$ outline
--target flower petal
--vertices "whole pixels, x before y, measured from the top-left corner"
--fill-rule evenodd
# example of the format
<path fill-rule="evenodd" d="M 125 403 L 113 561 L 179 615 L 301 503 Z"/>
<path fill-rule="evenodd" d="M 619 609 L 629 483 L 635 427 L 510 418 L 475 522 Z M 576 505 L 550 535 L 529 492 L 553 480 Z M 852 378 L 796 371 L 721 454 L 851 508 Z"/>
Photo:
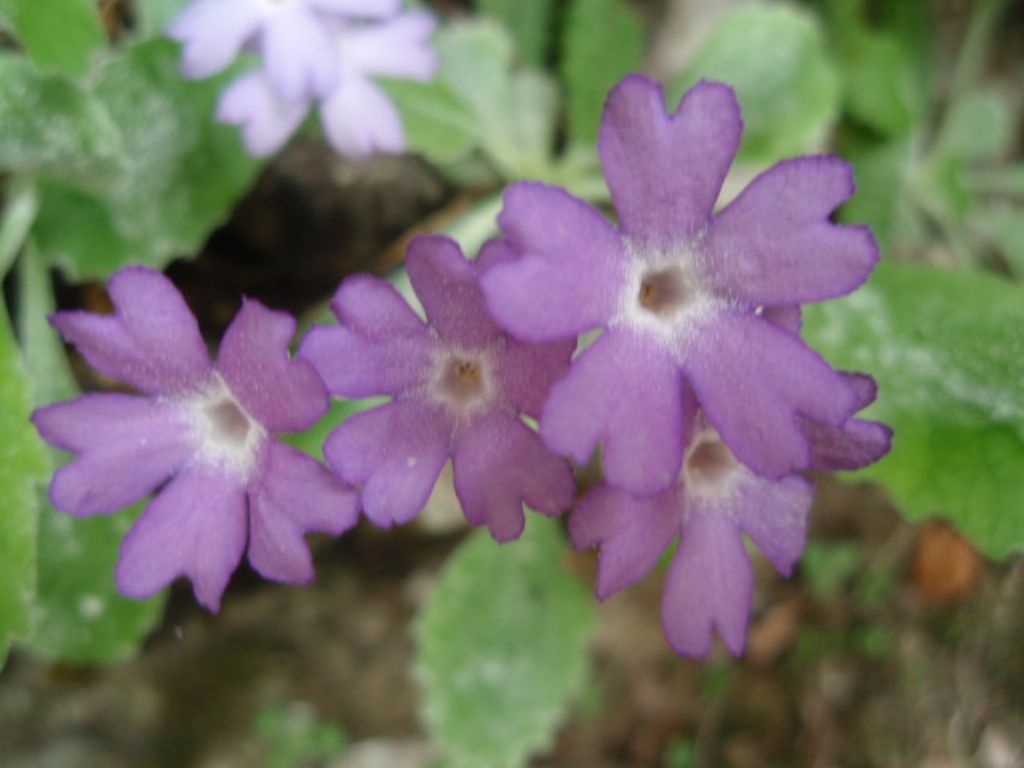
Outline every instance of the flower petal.
<path fill-rule="evenodd" d="M 130 598 L 147 598 L 161 591 L 180 575 L 191 579 L 198 601 L 210 611 L 218 612 L 222 594 L 243 553 L 246 537 L 246 503 L 244 489 L 233 475 L 197 463 L 179 474 L 151 503 L 123 541 L 116 576 L 119 592 Z"/>
<path fill-rule="evenodd" d="M 402 0 L 305 0 L 309 5 L 319 11 L 342 16 L 365 17 L 370 18 L 391 16 L 400 9 Z"/>
<path fill-rule="evenodd" d="M 102 315 L 81 311 L 59 312 L 51 316 L 51 322 L 64 338 L 74 345 L 95 370 L 149 394 L 181 394 L 198 390 L 206 383 L 212 373 L 209 358 L 195 319 L 181 295 L 170 280 L 153 269 L 137 266 L 121 269 L 110 278 L 108 290 L 116 309 L 115 315 Z"/>
<path fill-rule="evenodd" d="M 392 101 L 380 88 L 354 69 L 349 68 L 342 72 L 337 87 L 322 101 L 321 116 L 328 142 L 339 154 L 356 159 L 366 158 L 376 152 L 401 153 L 405 148 L 405 135 L 400 116 Z"/>
<path fill-rule="evenodd" d="M 255 157 L 266 157 L 278 151 L 296 131 L 308 114 L 310 106 L 309 102 L 289 103 L 275 93 L 265 72 L 257 71 L 243 76 L 234 81 L 222 94 L 217 109 L 217 118 L 219 122 L 241 126 L 246 150 Z"/>
<path fill-rule="evenodd" d="M 773 307 L 765 307 L 760 316 L 779 327 L 798 335 L 801 333 L 803 323 L 802 308 L 798 305 L 784 305 Z"/>
<path fill-rule="evenodd" d="M 794 335 L 752 315 L 724 311 L 716 314 L 703 331 L 694 334 L 695 341 L 684 360 L 683 368 L 709 420 L 738 459 L 760 475 L 777 478 L 808 467 L 810 447 L 801 427 L 801 416 L 838 426 L 846 422 L 856 408 L 856 395 L 840 374 L 832 370 L 824 360 Z"/>
<path fill-rule="evenodd" d="M 660 84 L 643 75 L 628 75 L 612 90 L 606 102 L 599 143 L 604 172 L 624 231 L 632 238 L 665 246 L 675 241 L 691 239 L 710 221 L 720 190 L 739 145 L 742 126 L 739 104 L 732 89 L 725 84 L 703 81 L 688 90 L 673 116 L 666 115 L 664 93 Z"/>
<path fill-rule="evenodd" d="M 249 559 L 256 571 L 266 578 L 287 583 L 310 583 L 314 576 L 311 554 L 303 538 L 305 533 L 313 531 L 339 535 L 356 525 L 359 513 L 358 493 L 345 485 L 323 466 L 298 450 L 274 440 L 268 442 L 259 473 L 251 482 L 248 491 L 250 516 Z"/>
<path fill-rule="evenodd" d="M 298 432 L 309 428 L 327 412 L 329 399 L 323 383 L 311 363 L 305 360 L 291 358 L 288 348 L 296 329 L 296 321 L 288 313 L 270 310 L 257 301 L 246 299 L 223 337 L 216 365 L 233 392 L 251 414 L 272 432 Z"/>
<path fill-rule="evenodd" d="M 712 631 L 716 629 L 733 655 L 741 655 L 745 646 L 747 623 L 751 607 L 753 588 L 753 574 L 741 534 L 725 514 L 691 512 L 683 533 L 681 543 L 666 579 L 662 601 L 662 621 L 669 644 L 681 655 L 707 657 L 712 649 Z"/>
<path fill-rule="evenodd" d="M 339 57 L 336 44 L 326 23 L 301 4 L 291 4 L 277 7 L 263 28 L 262 47 L 267 77 L 278 95 L 292 103 L 327 95 L 337 82 Z"/>
<path fill-rule="evenodd" d="M 262 4 L 254 0 L 198 0 L 183 11 L 168 29 L 168 36 L 184 45 L 182 71 L 188 78 L 199 79 L 208 77 L 226 68 L 239 54 L 246 41 L 257 32 L 263 18 Z"/>
<path fill-rule="evenodd" d="M 501 330 L 489 314 L 479 282 L 478 265 L 466 259 L 457 243 L 449 238 L 440 236 L 422 236 L 414 238 L 407 249 L 406 268 L 412 285 L 423 306 L 430 324 L 443 340 L 467 347 L 479 347 L 501 334 Z"/>
<path fill-rule="evenodd" d="M 559 188 L 537 183 L 518 182 L 507 189 L 499 222 L 506 238 L 506 244 L 490 244 L 488 248 L 511 248 L 520 258 L 495 265 L 484 274 L 481 283 L 491 312 L 501 325 L 523 340 L 548 341 L 574 336 L 602 325 L 616 310 L 622 283 L 625 277 L 626 261 L 620 236 L 596 209 Z"/>
<path fill-rule="evenodd" d="M 866 280 L 879 258 L 878 246 L 866 226 L 836 226 L 829 221 L 830 214 L 854 193 L 853 170 L 845 161 L 834 157 L 803 157 L 781 162 L 756 178 L 713 222 L 708 234 L 706 276 L 719 294 L 761 305 L 800 304 L 848 294 Z"/>
<path fill-rule="evenodd" d="M 347 63 L 358 72 L 371 76 L 429 81 L 438 69 L 438 54 L 429 44 L 429 39 L 436 27 L 436 20 L 428 13 L 412 12 L 403 14 L 383 23 L 358 27 L 344 34 L 341 44 L 342 55 Z"/>
<path fill-rule="evenodd" d="M 380 528 L 409 522 L 423 509 L 449 454 L 451 428 L 442 415 L 415 402 L 396 401 L 386 405 L 352 416 L 338 427 L 327 439 L 324 449 L 325 455 L 331 465 L 345 482 L 362 488 L 362 504 L 368 518 Z"/>
<path fill-rule="evenodd" d="M 792 476 L 778 480 L 768 480 L 749 473 L 737 491 L 733 505 L 735 519 L 744 533 L 750 536 L 764 554 L 781 574 L 788 577 L 805 547 L 807 523 L 814 496 L 813 484 L 802 478 Z"/>
<path fill-rule="evenodd" d="M 650 495 L 664 490 L 674 483 L 680 471 L 684 446 L 690 430 L 690 419 L 683 409 L 683 380 L 677 364 L 637 337 L 621 330 L 606 333 L 573 362 L 566 377 L 553 386 L 541 420 L 541 435 L 553 450 L 585 464 L 598 441 L 604 444 L 604 467 L 607 481 L 638 495 Z"/>
<path fill-rule="evenodd" d="M 331 304 L 342 326 L 318 326 L 309 331 L 301 345 L 299 356 L 313 364 L 332 394 L 353 398 L 399 394 L 422 381 L 432 365 L 434 343 L 423 322 L 389 283 L 362 274 L 345 280 Z"/>
<path fill-rule="evenodd" d="M 600 546 L 599 572 L 597 586 L 597 598 L 604 600 L 641 579 L 654 568 L 680 531 L 683 516 L 682 497 L 675 487 L 654 497 L 639 498 L 608 485 L 602 485 L 586 494 L 570 518 L 570 535 L 576 549 Z"/>
<path fill-rule="evenodd" d="M 475 526 L 487 525 L 496 541 L 504 542 L 519 538 L 525 524 L 523 504 L 545 515 L 556 516 L 570 507 L 574 498 L 575 486 L 572 472 L 567 462 L 548 451 L 537 435 L 517 419 L 502 413 L 489 413 L 473 421 L 458 434 L 453 454 L 454 486 L 468 521 Z"/>
<path fill-rule="evenodd" d="M 150 493 L 184 465 L 196 451 L 188 415 L 180 406 L 170 401 L 120 394 L 91 394 L 34 411 L 32 420 L 44 440 L 62 450 L 77 454 L 77 458 L 56 471 L 50 490 L 50 499 L 56 508 L 79 517 L 113 513 L 138 501 Z"/>
<path fill-rule="evenodd" d="M 893 431 L 882 423 L 866 420 L 852 419 L 841 427 L 837 427 L 808 420 L 803 421 L 802 430 L 812 447 L 808 468 L 827 471 L 851 471 L 863 468 L 877 462 L 891 450 Z"/>
<path fill-rule="evenodd" d="M 539 420 L 553 385 L 564 377 L 569 369 L 571 359 L 576 346 L 575 338 L 545 343 L 525 343 L 508 336 L 504 348 L 497 361 L 497 377 L 500 381 L 504 397 L 515 409 Z"/>

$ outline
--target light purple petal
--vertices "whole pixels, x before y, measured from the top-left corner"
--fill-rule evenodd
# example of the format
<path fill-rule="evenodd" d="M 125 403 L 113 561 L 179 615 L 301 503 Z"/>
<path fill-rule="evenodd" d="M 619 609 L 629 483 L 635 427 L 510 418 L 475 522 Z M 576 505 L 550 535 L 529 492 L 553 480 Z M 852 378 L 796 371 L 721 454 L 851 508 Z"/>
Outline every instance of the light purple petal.
<path fill-rule="evenodd" d="M 353 398 L 399 394 L 423 380 L 433 364 L 433 341 L 424 324 L 390 283 L 360 274 L 345 280 L 331 304 L 342 326 L 318 326 L 307 333 L 298 356 L 311 361 L 332 394 Z"/>
<path fill-rule="evenodd" d="M 844 380 L 851 388 L 855 394 L 857 403 L 856 408 L 859 411 L 871 405 L 877 398 L 878 391 L 877 384 L 872 376 L 862 373 L 841 371 L 840 374 Z"/>
<path fill-rule="evenodd" d="M 191 579 L 198 602 L 213 612 L 218 612 L 222 594 L 243 553 L 246 539 L 246 502 L 244 490 L 233 475 L 197 463 L 178 475 L 151 503 L 123 541 L 116 576 L 118 588 L 126 597 L 147 598 L 159 592 L 181 575 Z"/>
<path fill-rule="evenodd" d="M 339 535 L 353 527 L 358 520 L 359 508 L 358 493 L 347 487 L 322 465 L 295 449 L 271 439 L 267 444 L 258 475 L 251 481 L 248 491 L 250 516 L 249 559 L 253 567 L 266 578 L 287 583 L 310 583 L 314 576 L 311 554 L 303 536 L 310 531 Z"/>
<path fill-rule="evenodd" d="M 718 83 L 701 81 L 685 94 L 677 111 L 670 117 L 666 114 L 663 89 L 660 84 L 643 75 L 628 75 L 612 90 L 606 103 L 599 142 L 604 171 L 623 229 L 628 235 L 641 241 L 661 244 L 689 240 L 709 222 L 722 185 L 739 145 L 742 126 L 739 104 L 731 87 Z"/>
<path fill-rule="evenodd" d="M 712 631 L 716 629 L 733 655 L 741 655 L 745 647 L 747 623 L 752 602 L 753 574 L 742 536 L 728 516 L 712 512 L 707 514 L 692 513 L 686 524 L 681 543 L 665 581 L 662 603 L 662 621 L 669 644 L 681 655 L 707 657 L 712 649 Z"/>
<path fill-rule="evenodd" d="M 698 334 L 684 362 L 684 370 L 709 420 L 738 459 L 760 475 L 777 478 L 808 467 L 810 447 L 801 427 L 801 417 L 840 426 L 852 415 L 856 406 L 855 394 L 840 374 L 832 370 L 824 360 L 795 336 L 755 316 L 721 311 Z"/>
<path fill-rule="evenodd" d="M 307 5 L 326 14 L 336 14 L 340 16 L 346 16 L 372 18 L 385 17 L 390 16 L 400 9 L 402 0 L 306 0 Z"/>
<path fill-rule="evenodd" d="M 761 305 L 799 304 L 845 295 L 864 283 L 879 258 L 878 246 L 866 226 L 836 226 L 829 221 L 830 214 L 854 193 L 853 170 L 845 161 L 834 157 L 803 157 L 781 162 L 756 178 L 745 191 L 715 218 L 708 234 L 706 276 L 719 294 Z"/>
<path fill-rule="evenodd" d="M 458 244 L 449 238 L 440 236 L 420 236 L 411 241 L 407 251 L 406 267 L 413 289 L 423 306 L 430 324 L 443 340 L 470 348 L 482 346 L 502 332 L 488 312 L 479 282 L 480 272 L 479 266 L 464 257 Z"/>
<path fill-rule="evenodd" d="M 570 533 L 574 546 L 578 549 L 600 545 L 599 573 L 596 592 L 599 599 L 604 600 L 644 577 L 654 568 L 680 531 L 683 516 L 682 499 L 676 487 L 654 497 L 638 498 L 612 486 L 602 485 L 585 495 L 570 519 Z"/>
<path fill-rule="evenodd" d="M 92 367 L 103 374 L 150 394 L 181 394 L 198 390 L 207 382 L 211 374 L 209 358 L 195 319 L 181 295 L 171 281 L 155 270 L 139 266 L 122 269 L 111 277 L 107 288 L 116 309 L 115 315 L 100 315 L 82 311 L 58 312 L 50 318 L 52 324 L 66 340 L 74 344 Z"/>
<path fill-rule="evenodd" d="M 405 150 L 405 136 L 399 113 L 390 99 L 381 89 L 361 74 L 352 69 L 346 69 L 341 75 L 338 83 L 331 94 L 324 99 L 321 108 L 321 117 L 328 142 L 341 155 L 356 159 L 365 158 L 377 152 L 400 153 Z"/>
<path fill-rule="evenodd" d="M 344 481 L 362 488 L 362 505 L 367 516 L 376 526 L 383 527 L 407 523 L 422 510 L 449 455 L 452 429 L 442 414 L 412 401 L 397 401 L 350 417 L 329 436 L 324 448 L 325 456 Z"/>
<path fill-rule="evenodd" d="M 481 282 L 491 312 L 501 325 L 521 339 L 536 341 L 548 341 L 575 336 L 604 324 L 615 313 L 627 264 L 620 236 L 596 209 L 559 188 L 536 183 L 519 182 L 507 188 L 499 222 L 508 244 L 488 244 L 489 249 L 510 247 L 521 257 L 513 262 L 496 264 L 485 273 Z"/>
<path fill-rule="evenodd" d="M 487 525 L 496 541 L 504 542 L 519 538 L 525 524 L 523 503 L 541 514 L 555 516 L 569 508 L 574 498 L 575 485 L 569 464 L 550 452 L 535 433 L 517 419 L 502 413 L 489 413 L 473 421 L 459 433 L 453 453 L 454 486 L 468 520 L 473 526 Z"/>
<path fill-rule="evenodd" d="M 638 495 L 649 495 L 664 490 L 674 483 L 679 473 L 691 422 L 683 410 L 683 380 L 676 363 L 637 337 L 622 331 L 610 331 L 600 338 L 573 363 L 566 377 L 553 387 L 541 420 L 541 431 L 546 443 L 554 450 L 585 464 L 598 441 L 604 444 L 603 462 L 607 481 Z"/>
<path fill-rule="evenodd" d="M 263 27 L 263 55 L 267 76 L 275 91 L 289 103 L 306 102 L 311 98 L 327 96 L 337 82 L 339 57 L 333 31 L 310 10 L 299 4 L 290 4 L 276 9 Z"/>
<path fill-rule="evenodd" d="M 435 75 L 438 65 L 438 54 L 429 44 L 429 40 L 436 26 L 436 21 L 430 14 L 419 12 L 403 13 L 387 22 L 355 28 L 345 34 L 340 44 L 345 61 L 358 72 L 371 76 L 429 81 Z"/>
<path fill-rule="evenodd" d="M 196 452 L 188 416 L 180 406 L 170 401 L 120 394 L 91 394 L 34 411 L 32 420 L 43 439 L 55 447 L 76 454 L 77 458 L 59 469 L 54 476 L 50 491 L 50 499 L 56 508 L 80 517 L 116 512 L 145 497 L 177 471 Z"/>
<path fill-rule="evenodd" d="M 554 384 L 565 376 L 569 369 L 571 358 L 576 346 L 575 338 L 545 343 L 525 343 L 508 336 L 504 348 L 497 361 L 497 377 L 500 381 L 504 398 L 517 410 L 539 420 Z"/>
<path fill-rule="evenodd" d="M 306 101 L 291 103 L 276 95 L 264 71 L 256 71 L 238 78 L 222 93 L 217 110 L 217 118 L 219 122 L 241 126 L 243 139 L 247 152 L 256 157 L 266 157 L 276 152 L 283 146 L 302 123 L 310 109 L 310 103 Z"/>
<path fill-rule="evenodd" d="M 288 313 L 269 310 L 257 301 L 247 299 L 224 335 L 219 352 L 217 366 L 233 393 L 250 413 L 272 432 L 298 432 L 307 429 L 326 413 L 329 406 L 329 398 L 323 383 L 311 363 L 305 360 L 290 358 L 289 347 L 297 324 Z"/>
<path fill-rule="evenodd" d="M 802 308 L 798 305 L 782 305 L 784 306 L 768 307 L 764 308 L 761 315 L 764 319 L 776 325 L 797 335 L 801 333 L 803 323 Z"/>
<path fill-rule="evenodd" d="M 224 69 L 237 57 L 246 41 L 255 34 L 263 18 L 263 5 L 256 0 L 198 0 L 183 11 L 168 30 L 168 36 L 184 44 L 182 70 L 186 77 L 197 79 L 206 78 Z"/>
<path fill-rule="evenodd" d="M 754 542 L 780 573 L 788 577 L 805 546 L 808 518 L 814 495 L 813 485 L 803 478 L 793 476 L 777 480 L 768 480 L 749 474 L 737 490 L 735 499 L 732 503 L 735 510 L 735 520 L 743 531 L 752 538 Z"/>
<path fill-rule="evenodd" d="M 853 471 L 870 465 L 878 461 L 888 453 L 891 448 L 893 432 L 889 427 L 879 422 L 856 419 L 852 419 L 841 427 L 837 427 L 808 420 L 803 421 L 802 430 L 811 444 L 811 453 L 808 468 L 829 471 Z"/>

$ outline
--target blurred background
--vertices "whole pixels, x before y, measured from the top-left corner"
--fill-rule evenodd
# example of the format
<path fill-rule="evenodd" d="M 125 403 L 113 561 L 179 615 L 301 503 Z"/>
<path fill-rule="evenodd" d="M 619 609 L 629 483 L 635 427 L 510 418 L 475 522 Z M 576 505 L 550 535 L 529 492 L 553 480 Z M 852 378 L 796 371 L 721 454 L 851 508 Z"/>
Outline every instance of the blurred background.
<path fill-rule="evenodd" d="M 114 268 L 137 261 L 167 268 L 213 344 L 247 295 L 315 322 L 343 276 L 364 270 L 402 282 L 404 244 L 417 232 L 446 232 L 471 252 L 492 234 L 504 184 L 523 177 L 560 184 L 593 203 L 608 204 L 594 143 L 605 93 L 625 72 L 643 70 L 664 81 L 670 106 L 701 76 L 728 81 L 739 92 L 747 130 L 724 200 L 781 157 L 835 151 L 855 164 L 859 191 L 838 218 L 871 225 L 883 248 L 885 265 L 857 296 L 808 313 L 806 333 L 834 364 L 875 373 L 882 392 L 873 414 L 897 428 L 894 455 L 866 473 L 820 478 L 807 553 L 790 581 L 755 556 L 757 586 L 747 655 L 734 660 L 719 646 L 707 662 L 678 658 L 663 638 L 659 610 L 662 570 L 601 605 L 592 598 L 596 557 L 570 551 L 560 523 L 531 518 L 524 541 L 505 549 L 466 529 L 446 475 L 421 519 L 404 530 L 377 531 L 365 522 L 340 540 L 313 539 L 319 580 L 306 590 L 265 583 L 242 566 L 215 617 L 197 607 L 187 583 L 148 603 L 127 602 L 113 593 L 113 562 L 132 514 L 75 522 L 40 502 L 35 591 L 0 678 L 0 767 L 17 768 L 249 767 L 416 768 L 519 766 L 1018 768 L 1024 765 L 1024 527 L 1024 133 L 1024 3 L 995 0 L 833 0 L 747 3 L 692 0 L 434 0 L 442 72 L 432 85 L 389 84 L 409 133 L 411 154 L 352 163 L 331 154 L 314 123 L 266 164 L 243 156 L 232 128 L 210 126 L 220 82 L 186 83 L 176 73 L 179 50 L 159 34 L 186 4 L 180 0 L 102 0 L 92 16 L 33 17 L 18 0 L 0 0 L 0 171 L 5 185 L 0 255 L 10 265 L 3 291 L 36 403 L 112 386 L 62 349 L 41 318 L 54 307 L 108 308 L 103 282 Z M 316 456 L 328 430 L 360 407 L 349 403 L 296 443 Z M 124 133 L 113 161 L 104 146 L 108 118 Z M 98 99 L 109 115 L 96 117 L 75 89 Z M 99 184 L 112 165 L 123 164 L 111 186 Z"/>

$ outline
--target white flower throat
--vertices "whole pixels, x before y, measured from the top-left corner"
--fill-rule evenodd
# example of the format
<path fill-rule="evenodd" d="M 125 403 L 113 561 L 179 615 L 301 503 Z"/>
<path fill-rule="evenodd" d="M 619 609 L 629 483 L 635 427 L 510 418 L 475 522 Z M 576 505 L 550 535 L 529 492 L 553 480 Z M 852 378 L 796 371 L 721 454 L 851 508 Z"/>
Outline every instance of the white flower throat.
<path fill-rule="evenodd" d="M 462 420 L 487 407 L 492 403 L 497 393 L 493 369 L 493 355 L 490 350 L 465 350 L 450 348 L 440 351 L 435 358 L 433 372 L 428 385 L 430 399 L 446 408 L 456 420 Z"/>
<path fill-rule="evenodd" d="M 223 467 L 247 479 L 251 473 L 258 451 L 266 437 L 266 430 L 255 418 L 251 416 L 234 395 L 220 374 L 215 373 L 210 386 L 203 392 L 187 400 L 185 405 L 189 408 L 200 461 Z"/>

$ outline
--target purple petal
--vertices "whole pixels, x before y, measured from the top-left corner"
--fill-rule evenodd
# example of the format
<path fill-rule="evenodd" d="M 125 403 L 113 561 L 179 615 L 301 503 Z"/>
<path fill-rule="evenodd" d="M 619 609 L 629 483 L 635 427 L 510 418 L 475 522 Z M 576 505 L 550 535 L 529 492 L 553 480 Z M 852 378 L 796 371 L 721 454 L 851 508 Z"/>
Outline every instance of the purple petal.
<path fill-rule="evenodd" d="M 435 19 L 427 13 L 412 12 L 403 14 L 387 22 L 356 28 L 346 34 L 341 42 L 342 54 L 350 65 L 360 73 L 373 76 L 428 81 L 435 75 L 438 65 L 438 54 L 429 44 L 429 39 L 437 25 Z"/>
<path fill-rule="evenodd" d="M 322 103 L 321 116 L 328 142 L 341 155 L 356 159 L 366 158 L 376 152 L 401 153 L 405 148 L 405 134 L 398 111 L 387 95 L 377 86 L 352 68 L 343 72 L 335 89 Z"/>
<path fill-rule="evenodd" d="M 507 336 L 504 349 L 497 361 L 497 374 L 504 397 L 516 410 L 539 420 L 553 385 L 564 377 L 569 369 L 571 358 L 576 346 L 575 338 L 545 343 L 525 343 Z"/>
<path fill-rule="evenodd" d="M 188 414 L 173 401 L 119 394 L 91 394 L 34 411 L 32 420 L 44 440 L 62 450 L 77 454 L 77 458 L 59 469 L 54 476 L 49 497 L 56 508 L 79 517 L 116 512 L 145 497 L 183 466 L 195 452 Z"/>
<path fill-rule="evenodd" d="M 342 16 L 347 16 L 373 18 L 390 16 L 400 9 L 402 0 L 306 0 L 308 5 L 322 12 Z"/>
<path fill-rule="evenodd" d="M 761 315 L 764 319 L 776 325 L 797 335 L 801 333 L 803 323 L 802 312 L 802 308 L 798 305 L 783 305 L 785 306 L 768 307 L 764 308 Z"/>
<path fill-rule="evenodd" d="M 263 18 L 263 5 L 255 0 L 198 0 L 182 12 L 168 30 L 168 36 L 184 45 L 182 71 L 188 78 L 199 79 L 208 77 L 224 69 L 237 57 L 246 41 L 255 34 Z"/>
<path fill-rule="evenodd" d="M 265 72 L 258 71 L 243 76 L 233 82 L 222 94 L 217 109 L 217 118 L 219 122 L 241 126 L 244 144 L 248 152 L 255 157 L 266 157 L 279 150 L 299 127 L 309 112 L 310 102 L 289 103 L 276 95 Z"/>
<path fill-rule="evenodd" d="M 517 419 L 502 413 L 489 413 L 473 421 L 459 433 L 453 453 L 453 468 L 455 488 L 468 521 L 475 526 L 487 525 L 496 541 L 504 542 L 519 538 L 525 524 L 523 503 L 544 515 L 555 516 L 569 508 L 574 498 L 575 485 L 569 463 L 549 452 L 537 435 Z"/>
<path fill-rule="evenodd" d="M 219 352 L 217 366 L 233 393 L 253 416 L 272 432 L 298 432 L 309 428 L 327 412 L 329 399 L 323 383 L 313 366 L 305 360 L 291 358 L 289 348 L 296 326 L 295 320 L 287 313 L 269 310 L 257 301 L 247 299 L 224 335 Z"/>
<path fill-rule="evenodd" d="M 753 573 L 741 535 L 727 515 L 711 513 L 707 514 L 692 513 L 685 527 L 680 546 L 666 578 L 662 602 L 662 621 L 669 644 L 681 655 L 707 657 L 712 649 L 712 631 L 716 629 L 733 655 L 740 655 L 744 649 L 753 588 Z"/>
<path fill-rule="evenodd" d="M 277 8 L 263 28 L 263 54 L 267 76 L 275 91 L 288 102 L 304 102 L 311 98 L 326 96 L 335 85 L 338 75 L 339 54 L 332 30 L 311 11 L 301 5 L 291 4 Z"/>
<path fill-rule="evenodd" d="M 536 341 L 549 341 L 574 336 L 603 325 L 616 311 L 627 263 L 619 235 L 608 221 L 595 209 L 559 188 L 536 183 L 519 182 L 507 188 L 499 223 L 507 239 L 507 245 L 488 245 L 489 249 L 511 247 L 521 257 L 513 262 L 497 264 L 486 272 L 481 282 L 491 312 L 500 324 L 519 338 Z"/>
<path fill-rule="evenodd" d="M 449 455 L 451 429 L 445 418 L 439 413 L 412 401 L 397 401 L 350 417 L 329 436 L 324 448 L 326 458 L 345 482 L 362 488 L 362 504 L 368 518 L 379 527 L 408 523 L 422 510 Z"/>
<path fill-rule="evenodd" d="M 739 145 L 742 126 L 739 105 L 732 89 L 725 84 L 701 81 L 685 94 L 676 112 L 670 117 L 666 114 L 663 90 L 659 83 L 641 75 L 629 75 L 610 92 L 606 105 L 599 140 L 605 175 L 624 231 L 638 240 L 663 244 L 690 239 L 709 222 L 722 185 Z"/>
<path fill-rule="evenodd" d="M 781 480 L 768 480 L 749 474 L 737 491 L 733 505 L 736 520 L 742 531 L 751 537 L 755 543 L 781 574 L 788 577 L 805 546 L 808 518 L 814 495 L 813 485 L 803 478 L 790 476 Z"/>
<path fill-rule="evenodd" d="M 870 465 L 878 461 L 891 450 L 893 431 L 886 425 L 872 421 L 853 419 L 841 427 L 837 427 L 808 420 L 802 422 L 802 429 L 811 446 L 811 452 L 808 468 L 829 471 L 853 471 Z"/>
<path fill-rule="evenodd" d="M 314 576 L 311 554 L 303 538 L 305 533 L 313 531 L 339 535 L 353 527 L 358 520 L 359 508 L 358 493 L 347 487 L 322 465 L 293 448 L 273 440 L 268 442 L 259 475 L 251 482 L 248 491 L 251 526 L 249 537 L 249 560 L 253 567 L 266 578 L 287 583 L 310 583 Z"/>
<path fill-rule="evenodd" d="M 440 236 L 421 236 L 414 238 L 407 249 L 406 268 L 413 288 L 423 306 L 430 324 L 443 340 L 467 347 L 479 347 L 501 334 L 501 330 L 489 315 L 479 283 L 479 266 L 465 259 L 456 241 Z"/>
<path fill-rule="evenodd" d="M 246 504 L 244 490 L 233 475 L 197 463 L 182 472 L 154 499 L 122 543 L 116 578 L 120 593 L 133 598 L 147 598 L 159 592 L 181 575 L 191 579 L 198 601 L 210 611 L 218 612 L 223 592 L 231 575 L 240 561 L 246 542 Z"/>
<path fill-rule="evenodd" d="M 599 571 L 596 594 L 600 600 L 604 600 L 647 575 L 657 564 L 680 531 L 683 513 L 681 496 L 675 488 L 653 497 L 639 498 L 607 485 L 602 485 L 585 495 L 570 519 L 570 533 L 574 546 L 578 549 L 600 545 Z"/>
<path fill-rule="evenodd" d="M 795 336 L 757 317 L 733 312 L 719 312 L 696 338 L 684 361 L 684 370 L 709 420 L 738 459 L 759 474 L 776 478 L 807 468 L 810 454 L 809 442 L 800 428 L 802 416 L 833 425 L 842 425 L 856 409 L 856 399 L 851 387 L 820 357 Z"/>
<path fill-rule="evenodd" d="M 355 276 L 344 281 L 331 304 L 342 326 L 319 326 L 309 331 L 302 344 L 299 355 L 314 365 L 332 394 L 353 398 L 399 394 L 423 380 L 433 363 L 433 341 L 424 324 L 389 283 L 367 276 Z"/>
<path fill-rule="evenodd" d="M 874 378 L 866 374 L 854 372 L 839 372 L 843 379 L 851 388 L 855 395 L 857 404 L 856 410 L 861 410 L 872 404 L 877 399 L 878 389 Z"/>
<path fill-rule="evenodd" d="M 846 162 L 834 157 L 803 157 L 781 162 L 756 178 L 745 191 L 715 218 L 708 235 L 707 276 L 719 294 L 762 305 L 799 304 L 848 294 L 866 280 L 879 258 L 878 246 L 866 226 L 847 227 L 830 224 L 829 215 L 854 192 L 852 169 Z"/>
<path fill-rule="evenodd" d="M 116 309 L 115 315 L 99 315 L 83 311 L 59 312 L 51 317 L 51 323 L 65 339 L 74 344 L 92 367 L 103 374 L 150 394 L 181 394 L 198 390 L 207 382 L 211 374 L 209 358 L 195 319 L 181 295 L 171 281 L 155 270 L 140 266 L 122 269 L 111 277 L 107 288 Z"/>
<path fill-rule="evenodd" d="M 677 364 L 637 337 L 622 331 L 612 331 L 604 334 L 573 363 L 566 377 L 553 387 L 541 420 L 541 432 L 546 442 L 554 450 L 585 464 L 598 441 L 604 444 L 604 467 L 607 481 L 638 495 L 649 495 L 664 490 L 674 483 L 679 473 L 691 422 L 683 410 L 683 380 Z"/>

